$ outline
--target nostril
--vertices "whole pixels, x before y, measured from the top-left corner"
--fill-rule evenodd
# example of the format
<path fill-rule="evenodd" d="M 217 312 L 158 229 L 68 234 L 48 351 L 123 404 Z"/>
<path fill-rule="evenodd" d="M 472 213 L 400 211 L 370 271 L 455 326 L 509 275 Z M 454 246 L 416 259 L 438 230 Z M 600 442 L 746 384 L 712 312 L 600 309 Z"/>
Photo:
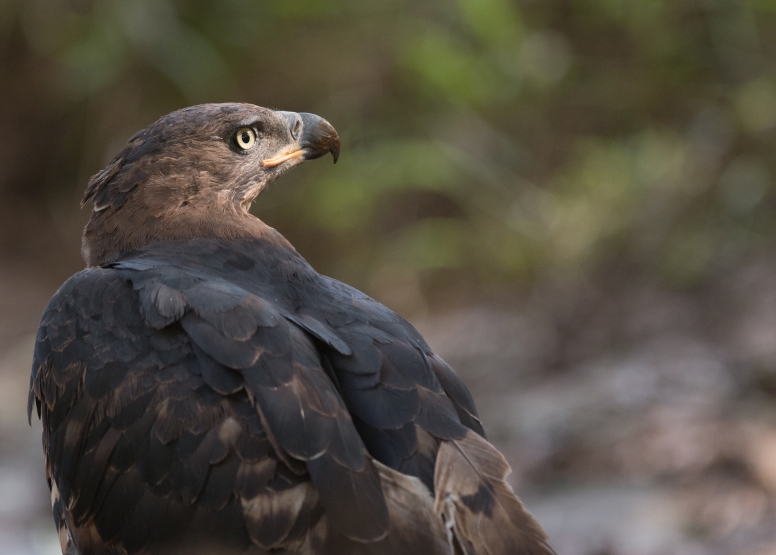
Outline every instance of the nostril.
<path fill-rule="evenodd" d="M 299 136 L 301 132 L 302 127 L 302 123 L 301 118 L 297 118 L 294 123 L 291 130 L 292 137 L 295 141 Z"/>

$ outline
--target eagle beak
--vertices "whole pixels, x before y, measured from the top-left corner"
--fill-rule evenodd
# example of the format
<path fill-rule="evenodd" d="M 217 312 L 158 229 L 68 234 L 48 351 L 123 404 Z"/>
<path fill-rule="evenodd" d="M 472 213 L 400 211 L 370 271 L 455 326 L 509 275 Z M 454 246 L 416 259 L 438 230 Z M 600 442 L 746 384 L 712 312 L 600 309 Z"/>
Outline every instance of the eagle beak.
<path fill-rule="evenodd" d="M 309 160 L 321 157 L 331 152 L 335 164 L 338 160 L 340 148 L 340 139 L 335 129 L 324 119 L 316 115 L 308 113 L 277 112 L 289 121 L 292 133 L 296 140 L 289 148 L 284 149 L 276 155 L 261 162 L 262 167 L 274 167 L 286 161 L 296 159 Z"/>

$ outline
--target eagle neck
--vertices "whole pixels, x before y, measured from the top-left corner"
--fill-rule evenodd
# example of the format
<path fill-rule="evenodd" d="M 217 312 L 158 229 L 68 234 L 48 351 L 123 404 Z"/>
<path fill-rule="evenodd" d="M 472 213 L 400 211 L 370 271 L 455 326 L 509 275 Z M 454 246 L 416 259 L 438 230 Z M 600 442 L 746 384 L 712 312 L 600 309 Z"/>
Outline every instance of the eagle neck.
<path fill-rule="evenodd" d="M 201 239 L 211 239 L 226 240 L 269 238 L 274 241 L 285 240 L 273 229 L 256 217 L 242 210 L 222 210 L 206 214 L 182 211 L 172 216 L 168 214 L 155 216 L 146 211 L 132 210 L 130 205 L 126 205 L 117 210 L 108 209 L 94 212 L 84 231 L 82 238 L 82 255 L 87 267 L 102 265 L 113 261 L 125 254 L 162 242 Z"/>

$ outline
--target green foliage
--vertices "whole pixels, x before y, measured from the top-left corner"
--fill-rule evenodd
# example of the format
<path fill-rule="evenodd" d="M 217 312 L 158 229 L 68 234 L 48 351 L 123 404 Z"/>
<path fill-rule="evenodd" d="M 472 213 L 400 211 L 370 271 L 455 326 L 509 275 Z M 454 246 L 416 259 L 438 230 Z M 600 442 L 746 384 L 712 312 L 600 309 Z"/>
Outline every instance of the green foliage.
<path fill-rule="evenodd" d="M 433 285 L 441 270 L 454 278 L 511 286 L 549 275 L 581 276 L 618 261 L 669 285 L 692 286 L 759 249 L 774 236 L 774 135 L 776 131 L 776 5 L 773 1 L 686 2 L 606 0 L 370 2 L 289 0 L 282 2 L 135 0 L 17 0 L 0 4 L 5 57 L 41 67 L 43 83 L 28 92 L 64 122 L 85 121 L 71 149 L 49 164 L 75 188 L 80 188 L 133 131 L 166 112 L 193 102 L 239 100 L 286 109 L 318 112 L 339 128 L 344 142 L 341 162 L 335 169 L 308 168 L 276 185 L 258 201 L 257 213 L 300 243 L 300 250 L 320 269 L 366 287 L 385 280 L 385 267 Z M 30 190 L 62 188 L 64 179 L 36 178 L 29 172 Z"/>

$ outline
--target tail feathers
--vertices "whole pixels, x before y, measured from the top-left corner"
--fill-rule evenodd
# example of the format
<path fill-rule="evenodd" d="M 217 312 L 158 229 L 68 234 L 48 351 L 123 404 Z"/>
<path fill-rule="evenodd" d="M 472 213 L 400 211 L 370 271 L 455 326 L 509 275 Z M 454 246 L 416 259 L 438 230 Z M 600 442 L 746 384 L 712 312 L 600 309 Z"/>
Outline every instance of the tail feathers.
<path fill-rule="evenodd" d="M 436 497 L 434 510 L 444 518 L 449 540 L 456 552 L 465 555 L 555 555 L 545 533 L 533 517 L 529 514 L 505 480 L 512 470 L 502 455 L 484 439 L 472 431 L 461 439 L 443 442 L 439 449 L 435 470 L 435 483 Z"/>

